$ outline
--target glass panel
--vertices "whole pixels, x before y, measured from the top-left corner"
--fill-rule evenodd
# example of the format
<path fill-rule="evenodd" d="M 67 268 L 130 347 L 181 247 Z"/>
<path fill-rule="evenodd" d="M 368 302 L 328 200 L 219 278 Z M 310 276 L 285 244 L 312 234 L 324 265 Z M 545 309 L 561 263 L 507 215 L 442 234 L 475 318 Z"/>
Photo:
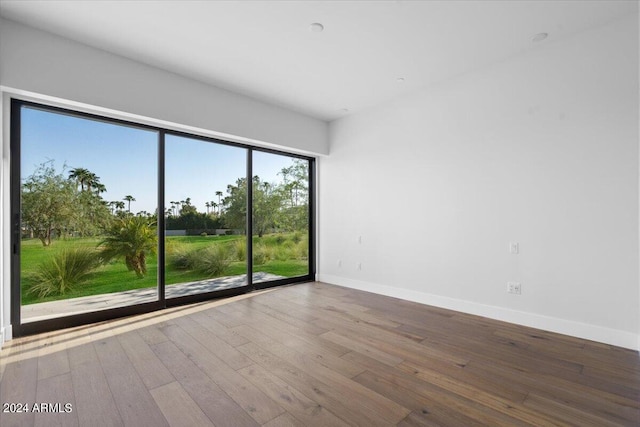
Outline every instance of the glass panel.
<path fill-rule="evenodd" d="M 157 300 L 157 233 L 156 229 L 157 183 L 157 132 L 150 131 L 22 106 L 21 111 L 21 248 L 20 256 L 21 318 L 23 323 L 66 315 L 100 310 Z"/>
<path fill-rule="evenodd" d="M 253 253 L 253 282 L 258 283 L 290 277 L 304 276 L 309 274 L 309 161 L 283 155 L 253 151 L 253 231 L 252 235 Z"/>
<path fill-rule="evenodd" d="M 166 256 L 165 267 L 166 297 L 171 298 L 239 287 L 247 285 L 246 234 L 246 169 L 247 153 L 246 149 L 191 138 L 167 135 L 165 142 L 165 205 L 166 227 L 165 234 Z"/>

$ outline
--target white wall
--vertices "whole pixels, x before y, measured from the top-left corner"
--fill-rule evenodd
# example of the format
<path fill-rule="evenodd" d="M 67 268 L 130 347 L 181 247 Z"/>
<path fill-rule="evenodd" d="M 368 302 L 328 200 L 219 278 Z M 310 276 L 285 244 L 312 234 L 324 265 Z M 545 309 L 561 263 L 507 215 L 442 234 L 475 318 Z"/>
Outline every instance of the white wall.
<path fill-rule="evenodd" d="M 328 150 L 328 127 L 325 122 L 247 97 L 198 82 L 63 38 L 0 18 L 0 85 L 151 118 L 266 143 L 287 149 L 315 154 L 326 154 Z"/>
<path fill-rule="evenodd" d="M 330 156 L 320 160 L 319 263 L 320 280 L 428 303 L 637 349 L 639 332 L 638 127 L 638 21 L 636 16 L 558 42 L 550 40 L 505 62 L 457 78 L 383 106 L 330 123 Z M 522 282 L 522 295 L 506 294 L 507 281 Z M 520 255 L 508 254 L 509 241 L 520 243 Z"/>
<path fill-rule="evenodd" d="M 325 122 L 250 98 L 198 82 L 72 41 L 0 18 L 0 114 L 3 130 L 0 134 L 0 150 L 2 157 L 0 176 L 0 223 L 2 227 L 0 306 L 0 347 L 4 338 L 11 338 L 10 311 L 10 286 L 9 157 L 9 97 L 15 95 L 24 98 L 86 110 L 171 128 L 312 155 L 328 153 L 328 126 Z"/>

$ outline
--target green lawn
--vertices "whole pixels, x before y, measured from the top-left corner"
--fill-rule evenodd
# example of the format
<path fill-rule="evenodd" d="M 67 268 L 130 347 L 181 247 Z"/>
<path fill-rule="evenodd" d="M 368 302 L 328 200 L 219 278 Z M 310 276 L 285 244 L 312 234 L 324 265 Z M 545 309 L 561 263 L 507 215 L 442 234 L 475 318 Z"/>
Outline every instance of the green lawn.
<path fill-rule="evenodd" d="M 23 305 L 55 300 L 145 288 L 157 287 L 157 255 L 147 256 L 147 275 L 139 280 L 133 272 L 127 270 L 123 260 L 114 260 L 107 264 L 101 266 L 85 280 L 63 295 L 53 295 L 42 298 L 27 292 L 33 281 L 32 274 L 45 259 L 66 248 L 79 247 L 95 248 L 101 238 L 72 238 L 63 240 L 55 240 L 50 247 L 43 247 L 39 239 L 26 239 L 21 242 L 21 285 Z M 300 237 L 289 234 L 280 234 L 254 238 L 254 251 L 259 252 L 262 257 L 254 258 L 263 263 L 254 265 L 255 272 L 265 272 L 287 277 L 304 276 L 308 271 L 308 263 L 305 253 L 299 250 L 307 241 L 300 241 Z M 167 236 L 166 245 L 167 252 L 177 247 L 187 250 L 199 249 L 214 245 L 222 245 L 226 247 L 229 254 L 230 263 L 223 273 L 213 277 L 247 274 L 246 260 L 238 260 L 236 246 L 246 237 L 242 236 Z M 211 277 L 197 271 L 177 268 L 167 264 L 165 275 L 167 285 L 207 279 Z"/>

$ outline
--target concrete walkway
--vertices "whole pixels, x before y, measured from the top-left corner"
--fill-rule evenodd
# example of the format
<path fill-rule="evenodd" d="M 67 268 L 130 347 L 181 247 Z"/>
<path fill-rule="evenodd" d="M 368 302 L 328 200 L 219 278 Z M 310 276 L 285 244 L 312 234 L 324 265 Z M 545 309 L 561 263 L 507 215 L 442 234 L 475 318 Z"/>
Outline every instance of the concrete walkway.
<path fill-rule="evenodd" d="M 157 300 L 157 288 L 146 288 L 106 294 L 97 295 L 26 305 L 21 308 L 22 323 L 48 319 L 66 315 L 77 314 L 155 301 Z M 247 282 L 247 275 L 241 275 L 224 277 L 200 281 L 175 284 L 165 286 L 166 299 L 245 286 Z M 255 283 L 280 279 L 285 277 L 262 272 L 253 273 L 253 282 Z"/>

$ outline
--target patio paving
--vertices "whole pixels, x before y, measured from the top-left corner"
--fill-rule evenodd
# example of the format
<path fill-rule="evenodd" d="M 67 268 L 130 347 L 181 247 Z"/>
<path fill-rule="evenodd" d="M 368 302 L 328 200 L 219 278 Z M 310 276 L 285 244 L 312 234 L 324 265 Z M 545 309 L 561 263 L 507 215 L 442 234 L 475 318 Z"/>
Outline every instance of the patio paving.
<path fill-rule="evenodd" d="M 157 288 L 146 288 L 113 293 L 89 296 L 22 306 L 21 311 L 22 323 L 43 320 L 64 315 L 77 314 L 149 302 L 157 300 Z M 165 289 L 166 299 L 238 287 L 246 285 L 246 274 L 231 276 L 171 285 L 167 285 Z M 280 279 L 285 277 L 263 272 L 253 273 L 253 283 Z"/>

